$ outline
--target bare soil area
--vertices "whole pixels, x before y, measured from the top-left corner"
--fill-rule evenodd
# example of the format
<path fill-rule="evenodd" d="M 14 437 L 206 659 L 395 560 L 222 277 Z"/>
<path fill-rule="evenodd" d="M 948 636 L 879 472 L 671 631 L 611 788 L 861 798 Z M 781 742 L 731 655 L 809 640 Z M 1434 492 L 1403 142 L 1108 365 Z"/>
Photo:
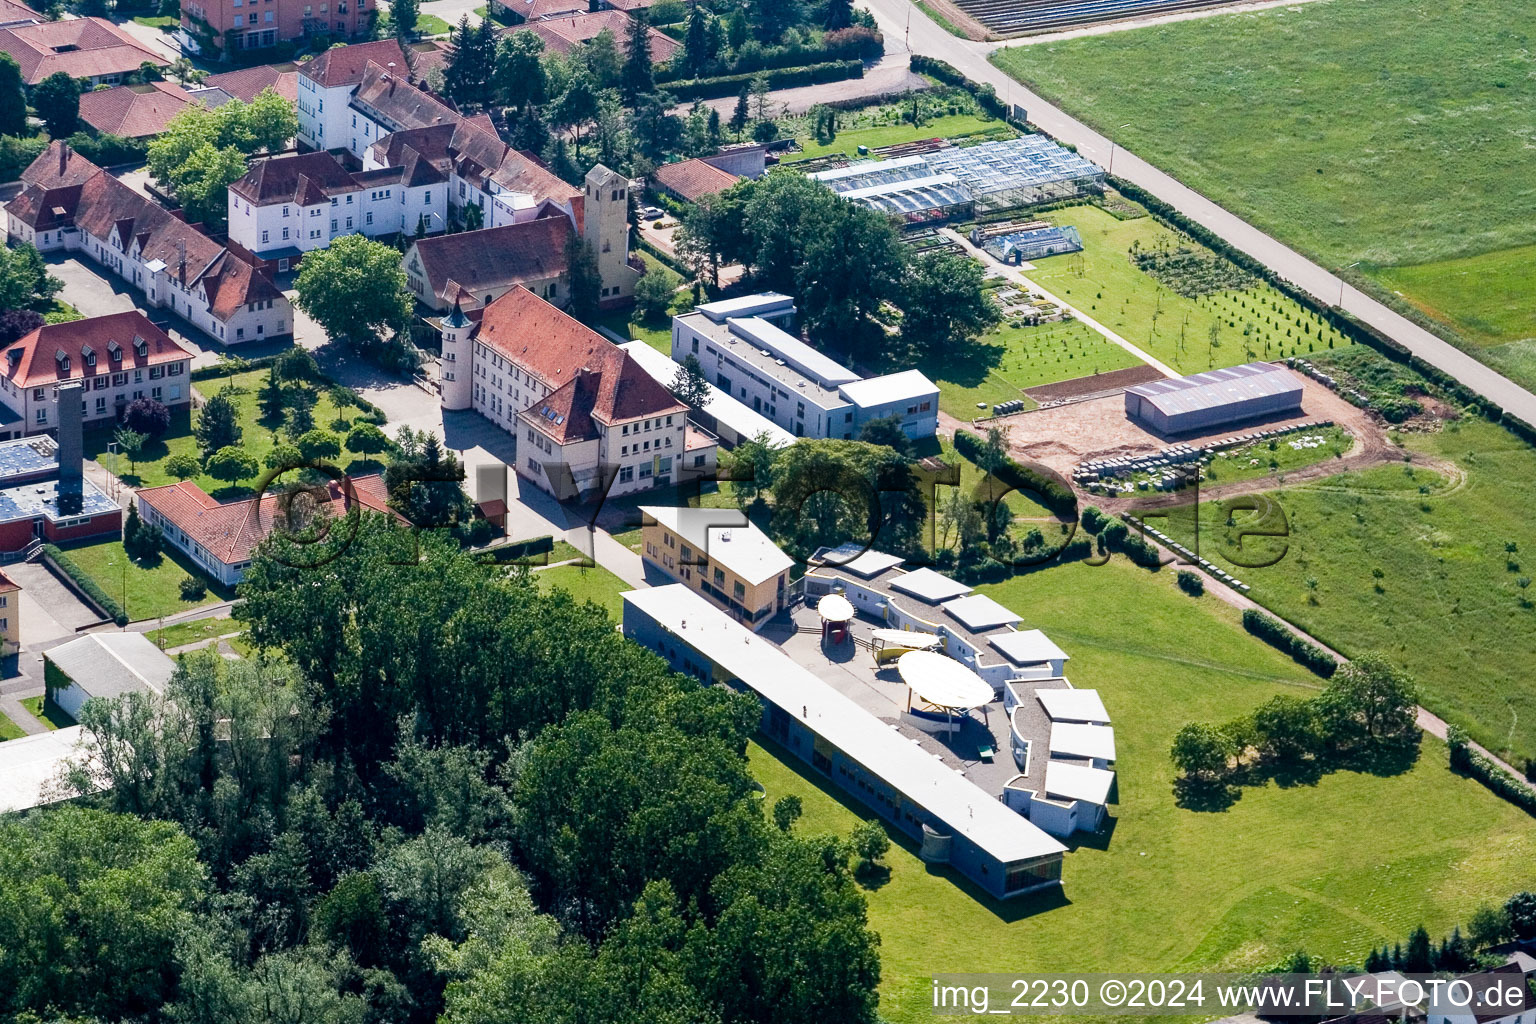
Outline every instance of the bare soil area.
<path fill-rule="evenodd" d="M 1061 381 L 1026 389 L 1025 393 L 1037 403 L 1042 404 L 1117 389 L 1121 390 L 1151 381 L 1164 379 L 1164 374 L 1151 365 L 1140 365 L 1117 370 Z"/>

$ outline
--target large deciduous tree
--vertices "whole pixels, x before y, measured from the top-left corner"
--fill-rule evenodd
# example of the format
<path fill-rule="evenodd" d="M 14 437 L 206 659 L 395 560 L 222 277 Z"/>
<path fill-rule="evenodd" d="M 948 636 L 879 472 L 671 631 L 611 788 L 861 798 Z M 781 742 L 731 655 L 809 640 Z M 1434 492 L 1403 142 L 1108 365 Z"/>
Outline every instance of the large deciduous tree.
<path fill-rule="evenodd" d="M 398 252 L 392 247 L 357 234 L 337 238 L 328 248 L 308 254 L 301 265 L 296 282 L 296 304 L 333 338 L 344 338 L 366 348 L 389 332 L 400 331 L 411 321 L 412 301 Z"/>
<path fill-rule="evenodd" d="M 26 113 L 27 103 L 19 64 L 8 54 L 0 54 L 0 135 L 18 137 L 26 133 Z"/>
<path fill-rule="evenodd" d="M 33 105 L 46 127 L 50 136 L 56 139 L 65 139 L 77 130 L 78 124 L 80 90 L 78 82 L 65 72 L 60 71 L 49 75 L 33 89 Z"/>
<path fill-rule="evenodd" d="M 900 338 L 915 353 L 942 352 L 973 339 L 996 325 L 1001 317 L 997 306 L 983 289 L 983 269 L 977 261 L 961 254 L 936 253 L 912 257 L 893 299 L 903 310 Z"/>

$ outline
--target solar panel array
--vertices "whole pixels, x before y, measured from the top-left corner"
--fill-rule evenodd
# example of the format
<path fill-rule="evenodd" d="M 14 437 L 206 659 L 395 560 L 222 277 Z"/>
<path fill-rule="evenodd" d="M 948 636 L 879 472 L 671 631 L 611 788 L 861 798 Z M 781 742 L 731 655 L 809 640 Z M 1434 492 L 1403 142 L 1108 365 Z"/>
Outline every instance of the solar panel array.
<path fill-rule="evenodd" d="M 1221 5 L 1233 0 L 955 0 L 957 6 L 969 16 L 999 35 L 1013 35 L 1058 30 L 1080 25 L 1138 17 L 1159 16 L 1181 11 Z"/>
<path fill-rule="evenodd" d="M 17 477 L 45 473 L 57 469 L 57 446 L 49 436 L 41 435 L 0 444 L 0 482 Z"/>
<path fill-rule="evenodd" d="M 119 506 L 88 481 L 83 481 L 79 498 L 66 493 L 61 500 L 58 480 L 35 482 L 0 490 L 0 523 L 45 516 L 53 521 L 80 516 L 92 516 L 117 510 Z"/>

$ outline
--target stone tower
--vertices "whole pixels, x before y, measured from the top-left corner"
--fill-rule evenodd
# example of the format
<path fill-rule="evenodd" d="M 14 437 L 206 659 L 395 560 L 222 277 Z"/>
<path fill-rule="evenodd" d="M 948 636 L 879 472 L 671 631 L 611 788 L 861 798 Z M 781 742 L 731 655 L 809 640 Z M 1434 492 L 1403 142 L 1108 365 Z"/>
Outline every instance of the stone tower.
<path fill-rule="evenodd" d="M 456 298 L 453 311 L 440 321 L 442 347 L 440 392 L 442 409 L 452 411 L 470 409 L 472 398 L 473 364 L 473 342 L 471 338 L 474 324 L 462 311 L 460 303 Z"/>
<path fill-rule="evenodd" d="M 626 176 L 597 163 L 586 176 L 583 215 L 583 238 L 595 257 L 601 280 L 600 301 L 605 307 L 617 304 L 632 297 L 639 272 L 629 265 L 629 221 L 628 216 L 629 182 Z"/>

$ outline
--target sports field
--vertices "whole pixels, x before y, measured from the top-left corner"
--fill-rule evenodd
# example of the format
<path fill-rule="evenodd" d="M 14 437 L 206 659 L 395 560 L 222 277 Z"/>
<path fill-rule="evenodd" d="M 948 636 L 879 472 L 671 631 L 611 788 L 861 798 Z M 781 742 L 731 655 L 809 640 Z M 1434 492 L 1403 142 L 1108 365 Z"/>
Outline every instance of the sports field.
<path fill-rule="evenodd" d="M 1536 129 L 1536 92 L 1529 5 L 1522 0 L 1319 0 L 1301 6 L 1227 15 L 1000 51 L 998 65 L 1215 201 L 1333 268 L 1361 261 L 1364 272 L 1483 344 L 1531 338 L 1536 299 L 1536 262 L 1528 254 L 1536 240 L 1530 148 Z M 1487 255 L 1487 265 L 1469 268 L 1451 262 Z"/>
<path fill-rule="evenodd" d="M 1014 972 L 1035 969 L 1191 970 L 1265 965 L 1301 947 L 1339 963 L 1359 962 L 1373 944 L 1398 940 L 1420 922 L 1442 935 L 1484 901 L 1501 900 L 1536 881 L 1536 834 L 1527 815 L 1446 769 L 1444 746 L 1426 740 L 1416 767 L 1396 778 L 1337 772 L 1310 786 L 1249 788 L 1229 810 L 1213 813 L 1181 809 L 1174 803 L 1168 748 L 1175 731 L 1189 720 L 1224 721 L 1278 693 L 1305 694 L 1316 679 L 1243 632 L 1232 609 L 1209 595 L 1195 600 L 1176 590 L 1171 572 L 1147 573 L 1117 559 L 1101 569 L 1078 563 L 1028 574 L 982 590 L 1026 615 L 1025 626 L 1043 628 L 1070 653 L 1069 674 L 1075 686 L 1098 687 L 1115 721 L 1119 794 L 1112 832 L 1069 853 L 1060 893 L 1004 904 L 980 901 L 946 870 L 921 864 L 909 844 L 892 846 L 889 882 L 868 893 L 870 926 L 881 935 L 881 1014 L 899 1024 L 933 1019 L 927 1002 L 933 972 Z M 768 804 L 790 791 L 801 795 L 806 811 L 796 831 L 844 833 L 866 813 L 821 789 L 811 771 L 755 745 L 750 752 L 754 774 L 766 787 Z M 1371 824 L 1412 821 L 1410 842 L 1401 830 Z"/>

